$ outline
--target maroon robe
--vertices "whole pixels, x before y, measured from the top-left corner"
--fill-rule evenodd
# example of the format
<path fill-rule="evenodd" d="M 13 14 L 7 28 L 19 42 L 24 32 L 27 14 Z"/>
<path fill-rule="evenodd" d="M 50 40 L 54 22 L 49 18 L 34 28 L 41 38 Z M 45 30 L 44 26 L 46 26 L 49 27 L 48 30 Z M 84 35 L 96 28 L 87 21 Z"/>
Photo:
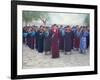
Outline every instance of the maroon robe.
<path fill-rule="evenodd" d="M 80 33 L 78 30 L 75 34 L 74 41 L 74 48 L 78 49 L 80 45 L 80 35 L 79 37 Z"/>
<path fill-rule="evenodd" d="M 80 38 L 79 37 L 75 37 L 74 40 L 74 46 L 75 48 L 79 48 L 80 42 Z"/>
<path fill-rule="evenodd" d="M 51 42 L 51 48 L 52 58 L 58 58 L 59 56 L 59 45 L 58 40 L 59 42 L 59 36 L 58 29 L 55 33 L 52 29 L 51 33 L 52 31 Z"/>

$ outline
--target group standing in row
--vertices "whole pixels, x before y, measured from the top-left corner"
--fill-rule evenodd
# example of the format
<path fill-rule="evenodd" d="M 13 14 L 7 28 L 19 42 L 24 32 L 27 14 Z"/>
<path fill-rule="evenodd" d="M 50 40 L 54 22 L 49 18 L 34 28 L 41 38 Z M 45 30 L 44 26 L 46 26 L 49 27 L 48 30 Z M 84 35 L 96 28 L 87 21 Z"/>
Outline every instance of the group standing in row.
<path fill-rule="evenodd" d="M 59 28 L 57 24 L 54 24 L 50 27 L 42 26 L 42 24 L 39 28 L 35 26 L 27 26 L 23 27 L 23 43 L 28 46 L 28 47 L 32 49 L 36 49 L 39 53 L 45 52 L 45 54 L 48 54 L 48 51 L 51 55 L 52 53 L 52 58 L 59 58 L 60 56 L 60 51 L 64 52 L 66 54 L 70 54 L 72 50 L 75 50 L 80 52 L 81 53 L 86 53 L 86 51 L 89 47 L 89 38 L 90 34 L 89 31 L 89 27 L 85 26 L 79 26 L 77 25 L 72 27 L 68 25 L 66 27 L 62 27 L 64 26 L 62 25 L 61 24 Z"/>

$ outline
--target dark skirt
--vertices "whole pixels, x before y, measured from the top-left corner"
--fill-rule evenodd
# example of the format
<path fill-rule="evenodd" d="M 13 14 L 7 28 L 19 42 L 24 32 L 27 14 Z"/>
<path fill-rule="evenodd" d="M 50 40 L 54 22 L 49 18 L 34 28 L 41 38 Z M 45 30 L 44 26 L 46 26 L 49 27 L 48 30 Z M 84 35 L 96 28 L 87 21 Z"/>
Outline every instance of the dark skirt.
<path fill-rule="evenodd" d="M 35 38 L 35 47 L 38 51 L 38 38 Z"/>
<path fill-rule="evenodd" d="M 38 52 L 42 53 L 43 51 L 43 46 L 44 42 L 43 39 L 38 39 Z"/>
<path fill-rule="evenodd" d="M 48 37 L 44 39 L 44 51 L 46 52 L 51 50 L 51 41 L 49 37 Z"/>
<path fill-rule="evenodd" d="M 89 48 L 89 36 L 86 37 L 87 41 L 87 48 Z"/>
<path fill-rule="evenodd" d="M 23 43 L 26 44 L 26 41 L 28 33 L 24 33 L 23 31 Z"/>
<path fill-rule="evenodd" d="M 23 42 L 25 45 L 25 37 L 23 35 Z"/>
<path fill-rule="evenodd" d="M 60 50 L 64 50 L 64 37 L 60 37 L 59 40 L 59 48 Z"/>
<path fill-rule="evenodd" d="M 36 32 L 35 37 L 35 47 L 37 51 L 38 49 L 38 32 Z"/>
<path fill-rule="evenodd" d="M 79 37 L 75 37 L 74 40 L 74 48 L 79 48 L 80 42 L 80 38 Z"/>
<path fill-rule="evenodd" d="M 31 37 L 31 49 L 34 49 L 34 37 Z"/>
<path fill-rule="evenodd" d="M 65 52 L 70 52 L 73 46 L 73 37 L 71 36 L 73 36 L 71 32 L 70 33 L 66 33 L 64 39 L 64 46 Z"/>
<path fill-rule="evenodd" d="M 30 49 L 31 47 L 31 38 L 30 34 L 28 34 L 27 39 L 27 44 Z"/>

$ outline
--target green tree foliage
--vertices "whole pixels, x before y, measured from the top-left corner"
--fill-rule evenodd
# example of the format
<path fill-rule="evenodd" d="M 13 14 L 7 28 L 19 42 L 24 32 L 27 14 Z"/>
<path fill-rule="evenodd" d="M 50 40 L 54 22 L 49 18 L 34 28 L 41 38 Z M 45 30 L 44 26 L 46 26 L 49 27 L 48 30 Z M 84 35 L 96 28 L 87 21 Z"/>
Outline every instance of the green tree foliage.
<path fill-rule="evenodd" d="M 85 19 L 84 22 L 89 28 L 90 25 L 90 15 L 88 14 Z"/>
<path fill-rule="evenodd" d="M 23 15 L 23 22 L 24 20 L 27 26 L 27 23 L 32 21 L 33 20 L 41 20 L 45 25 L 46 23 L 49 18 L 48 13 L 46 12 L 34 11 L 23 11 L 22 17 Z"/>

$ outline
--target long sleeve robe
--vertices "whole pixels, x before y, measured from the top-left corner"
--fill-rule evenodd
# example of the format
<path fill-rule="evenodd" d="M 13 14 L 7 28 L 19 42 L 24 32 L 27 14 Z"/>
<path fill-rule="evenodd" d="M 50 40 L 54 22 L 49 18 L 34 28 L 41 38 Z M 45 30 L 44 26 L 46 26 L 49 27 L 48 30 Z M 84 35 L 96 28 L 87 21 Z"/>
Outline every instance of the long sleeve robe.
<path fill-rule="evenodd" d="M 78 31 L 76 31 L 74 38 L 74 42 L 73 40 L 74 44 L 74 48 L 78 49 L 80 44 L 80 32 Z"/>
<path fill-rule="evenodd" d="M 31 33 L 28 32 L 27 37 L 27 44 L 30 49 L 31 47 Z"/>
<path fill-rule="evenodd" d="M 89 32 L 87 32 L 87 38 L 86 36 L 87 40 L 87 48 L 89 48 L 89 44 L 90 36 Z"/>
<path fill-rule="evenodd" d="M 38 33 L 40 32 L 36 31 L 35 36 L 35 47 L 37 51 L 38 49 Z"/>
<path fill-rule="evenodd" d="M 51 39 L 50 32 L 45 32 L 44 41 L 44 51 L 46 52 L 51 50 Z"/>
<path fill-rule="evenodd" d="M 38 52 L 41 53 L 43 52 L 44 46 L 43 47 L 44 43 L 44 33 L 42 32 L 38 32 Z"/>
<path fill-rule="evenodd" d="M 73 46 L 73 33 L 71 32 L 65 32 L 64 41 L 64 48 L 65 52 L 70 52 Z"/>
<path fill-rule="evenodd" d="M 51 48 L 52 58 L 58 58 L 59 56 L 59 34 L 57 30 L 57 32 L 53 32 L 52 30 L 51 43 Z"/>
<path fill-rule="evenodd" d="M 59 48 L 60 50 L 64 50 L 64 29 L 63 28 L 59 30 Z"/>
<path fill-rule="evenodd" d="M 32 32 L 31 35 L 31 49 L 34 49 L 35 37 L 35 32 Z"/>
<path fill-rule="evenodd" d="M 24 42 L 26 45 L 27 41 L 26 43 L 27 39 L 26 41 L 28 33 L 27 32 L 23 32 L 23 44 Z"/>
<path fill-rule="evenodd" d="M 81 52 L 85 51 L 87 47 L 87 39 L 86 38 L 88 34 L 86 33 L 88 32 L 81 32 L 80 37 L 80 48 Z"/>

